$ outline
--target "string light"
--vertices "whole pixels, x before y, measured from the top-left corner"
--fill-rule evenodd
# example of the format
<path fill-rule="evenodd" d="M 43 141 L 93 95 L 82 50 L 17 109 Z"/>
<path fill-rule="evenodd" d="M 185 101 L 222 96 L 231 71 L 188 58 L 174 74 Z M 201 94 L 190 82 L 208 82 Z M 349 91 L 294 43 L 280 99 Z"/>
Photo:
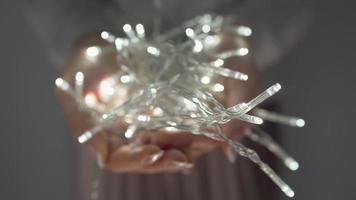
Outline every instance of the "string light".
<path fill-rule="evenodd" d="M 246 26 L 237 26 L 226 20 L 221 16 L 205 15 L 195 18 L 166 33 L 156 35 L 152 38 L 146 36 L 146 32 L 143 24 L 137 24 L 134 30 L 130 24 L 125 24 L 122 29 L 128 38 L 119 38 L 106 31 L 101 32 L 100 37 L 110 43 L 117 51 L 118 62 L 133 65 L 131 66 L 120 65 L 126 74 L 122 74 L 104 79 L 99 84 L 99 91 L 97 95 L 91 92 L 84 94 L 85 76 L 83 72 L 76 72 L 74 79 L 74 87 L 62 78 L 57 78 L 54 85 L 74 98 L 82 111 L 91 113 L 96 125 L 78 137 L 79 143 L 85 143 L 103 130 L 119 121 L 124 121 L 130 124 L 123 135 L 129 142 L 135 135 L 138 129 L 154 129 L 163 128 L 169 131 L 181 130 L 205 136 L 215 140 L 223 141 L 239 155 L 246 157 L 259 166 L 264 173 L 274 181 L 287 196 L 294 197 L 294 192 L 267 164 L 262 161 L 255 151 L 227 137 L 220 127 L 221 124 L 225 124 L 232 120 L 241 120 L 257 125 L 262 124 L 265 120 L 289 125 L 302 128 L 306 123 L 303 119 L 285 116 L 255 107 L 277 93 L 281 89 L 281 85 L 277 83 L 268 88 L 258 96 L 247 102 L 241 102 L 226 109 L 213 95 L 225 91 L 225 86 L 215 81 L 217 76 L 244 81 L 248 81 L 248 75 L 225 67 L 224 60 L 233 57 L 242 57 L 249 54 L 249 49 L 243 46 L 236 49 L 231 49 L 216 53 L 209 50 L 220 42 L 219 33 L 233 31 L 241 37 L 251 37 L 252 29 Z M 268 134 L 252 126 L 245 133 L 248 138 L 266 147 L 284 162 L 289 169 L 295 170 L 299 167 L 298 163 L 281 148 Z M 119 98 L 123 95 L 130 95 L 123 102 L 112 107 L 106 107 L 99 101 Z M 85 49 L 86 57 L 94 58 L 104 53 L 100 47 L 92 46 Z M 187 37 L 184 41 L 179 40 L 183 34 Z M 207 131 L 213 129 L 217 131 Z"/>

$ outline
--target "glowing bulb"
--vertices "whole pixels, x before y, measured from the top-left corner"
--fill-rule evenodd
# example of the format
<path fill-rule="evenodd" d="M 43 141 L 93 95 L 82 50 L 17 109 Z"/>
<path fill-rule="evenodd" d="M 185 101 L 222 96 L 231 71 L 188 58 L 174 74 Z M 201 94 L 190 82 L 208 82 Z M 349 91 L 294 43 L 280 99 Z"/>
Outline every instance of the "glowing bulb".
<path fill-rule="evenodd" d="M 294 171 L 298 169 L 299 168 L 299 164 L 298 162 L 291 158 L 288 158 L 284 161 L 286 165 L 290 170 Z"/>
<path fill-rule="evenodd" d="M 126 135 L 124 136 L 128 139 L 132 138 L 134 134 L 136 131 L 137 127 L 134 125 L 132 125 L 128 127 L 124 135 Z"/>
<path fill-rule="evenodd" d="M 202 51 L 204 47 L 203 46 L 202 42 L 197 40 L 195 40 L 195 44 L 193 50 L 193 52 L 197 53 Z"/>
<path fill-rule="evenodd" d="M 185 31 L 186 35 L 191 38 L 194 37 L 195 34 L 193 29 L 189 28 L 188 27 Z"/>
<path fill-rule="evenodd" d="M 85 104 L 89 107 L 95 107 L 97 104 L 97 99 L 94 93 L 88 93 L 84 98 L 84 100 Z"/>
<path fill-rule="evenodd" d="M 77 72 L 75 76 L 76 81 L 79 82 L 83 82 L 84 80 L 84 74 L 81 72 Z"/>
<path fill-rule="evenodd" d="M 62 78 L 57 78 L 55 81 L 56 86 L 59 87 L 64 84 L 62 83 L 64 82 Z"/>
<path fill-rule="evenodd" d="M 209 35 L 205 37 L 204 42 L 207 45 L 205 46 L 212 47 L 213 47 L 219 44 L 221 40 L 220 37 L 219 37 L 215 35 Z"/>
<path fill-rule="evenodd" d="M 281 188 L 284 193 L 289 197 L 294 197 L 295 194 L 293 190 L 288 186 L 285 186 Z"/>
<path fill-rule="evenodd" d="M 210 25 L 205 24 L 205 25 L 202 26 L 202 31 L 205 33 L 209 33 L 211 29 Z"/>
<path fill-rule="evenodd" d="M 201 82 L 204 84 L 209 84 L 211 80 L 210 77 L 206 76 L 204 76 L 201 78 Z"/>
<path fill-rule="evenodd" d="M 57 78 L 55 81 L 56 86 L 61 89 L 61 90 L 66 91 L 70 88 L 68 83 L 61 78 Z"/>
<path fill-rule="evenodd" d="M 243 36 L 247 37 L 251 36 L 252 32 L 252 29 L 250 27 L 244 26 L 239 26 L 237 29 L 237 33 Z"/>
<path fill-rule="evenodd" d="M 220 59 L 216 59 L 218 60 L 215 60 L 213 64 L 214 64 L 215 67 L 220 67 L 224 65 L 224 60 Z"/>
<path fill-rule="evenodd" d="M 238 51 L 238 55 L 243 56 L 247 55 L 249 53 L 249 49 L 247 48 L 239 48 Z"/>
<path fill-rule="evenodd" d="M 109 38 L 109 33 L 105 31 L 104 30 L 101 34 L 101 37 L 106 40 L 107 39 Z"/>
<path fill-rule="evenodd" d="M 271 87 L 266 90 L 266 94 L 267 93 L 271 96 L 278 92 L 281 88 L 281 85 L 278 83 L 275 84 L 271 86 Z"/>
<path fill-rule="evenodd" d="M 129 75 L 124 75 L 120 77 L 120 81 L 123 83 L 127 83 L 131 81 L 131 79 Z"/>
<path fill-rule="evenodd" d="M 150 89 L 151 93 L 156 94 L 157 93 L 157 89 L 156 88 L 152 88 Z"/>
<path fill-rule="evenodd" d="M 101 38 L 111 43 L 115 41 L 115 36 L 114 36 L 108 32 L 107 31 L 103 31 L 103 33 L 102 31 L 100 35 L 101 37 Z"/>
<path fill-rule="evenodd" d="M 151 54 L 151 55 L 158 56 L 160 55 L 160 50 L 155 47 L 151 46 L 147 47 L 147 52 Z"/>
<path fill-rule="evenodd" d="M 101 52 L 101 49 L 99 47 L 95 46 L 91 46 L 92 47 L 88 47 L 86 50 L 86 55 L 89 57 L 94 57 L 98 56 Z"/>
<path fill-rule="evenodd" d="M 224 86 L 222 84 L 218 83 L 214 85 L 214 91 L 216 92 L 220 92 L 224 91 Z"/>
<path fill-rule="evenodd" d="M 115 92 L 114 86 L 115 84 L 115 80 L 112 78 L 109 78 L 102 80 L 99 86 L 99 92 L 100 98 L 104 100 L 108 100 Z"/>
<path fill-rule="evenodd" d="M 121 50 L 122 50 L 125 45 L 125 43 L 123 39 L 119 38 L 117 38 L 116 40 L 115 38 L 115 43 L 116 49 L 120 51 Z"/>
<path fill-rule="evenodd" d="M 263 124 L 264 120 L 263 122 L 263 119 L 257 117 L 253 118 L 256 120 L 254 121 L 256 125 L 257 124 Z"/>
<path fill-rule="evenodd" d="M 295 123 L 296 125 L 296 126 L 300 127 L 304 127 L 305 125 L 305 121 L 302 119 L 297 119 Z"/>
<path fill-rule="evenodd" d="M 132 28 L 130 24 L 125 24 L 123 27 L 124 32 L 128 32 L 132 31 Z"/>
<path fill-rule="evenodd" d="M 139 41 L 136 39 L 138 39 L 136 35 L 135 34 L 135 33 L 132 29 L 131 25 L 129 24 L 125 24 L 123 27 L 124 33 L 126 34 L 130 41 L 135 42 Z"/>
<path fill-rule="evenodd" d="M 145 122 L 151 121 L 150 120 L 150 116 L 146 115 L 138 115 L 137 119 L 140 121 Z"/>
<path fill-rule="evenodd" d="M 92 132 L 88 131 L 85 132 L 85 133 L 78 137 L 78 142 L 80 143 L 84 143 L 85 142 L 91 138 L 92 138 L 93 134 Z"/>
<path fill-rule="evenodd" d="M 155 107 L 157 108 L 154 108 L 152 112 L 153 114 L 153 115 L 157 116 L 161 116 L 163 114 L 163 110 L 159 107 Z"/>
<path fill-rule="evenodd" d="M 136 30 L 138 37 L 143 38 L 145 37 L 145 30 L 143 25 L 141 24 L 137 24 L 135 28 L 136 28 Z"/>

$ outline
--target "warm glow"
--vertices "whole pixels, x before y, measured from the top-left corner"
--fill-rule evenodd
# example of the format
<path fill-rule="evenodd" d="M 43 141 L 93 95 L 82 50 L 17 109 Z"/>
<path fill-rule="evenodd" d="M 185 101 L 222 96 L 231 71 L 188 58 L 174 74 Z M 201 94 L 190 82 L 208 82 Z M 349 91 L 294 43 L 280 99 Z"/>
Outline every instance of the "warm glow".
<path fill-rule="evenodd" d="M 84 101 L 85 103 L 88 107 L 92 107 L 91 108 L 96 106 L 98 101 L 97 100 L 97 96 L 96 98 L 95 94 L 90 92 L 91 93 L 87 93 L 89 94 L 85 95 Z"/>

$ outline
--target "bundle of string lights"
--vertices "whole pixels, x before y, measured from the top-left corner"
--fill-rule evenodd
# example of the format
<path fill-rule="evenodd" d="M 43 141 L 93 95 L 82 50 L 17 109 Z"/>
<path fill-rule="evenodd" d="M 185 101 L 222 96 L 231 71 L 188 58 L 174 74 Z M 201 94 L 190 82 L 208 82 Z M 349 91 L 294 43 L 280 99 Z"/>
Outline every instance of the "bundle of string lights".
<path fill-rule="evenodd" d="M 243 134 L 248 138 L 263 145 L 278 157 L 290 170 L 298 170 L 299 164 L 280 147 L 268 134 L 258 127 L 264 120 L 288 125 L 296 127 L 302 127 L 306 124 L 303 119 L 279 114 L 256 107 L 262 102 L 275 94 L 282 88 L 277 82 L 255 97 L 246 102 L 236 102 L 233 106 L 225 107 L 222 102 L 226 85 L 219 83 L 217 79 L 235 79 L 239 81 L 248 81 L 248 75 L 230 68 L 226 66 L 226 60 L 235 57 L 243 57 L 249 54 L 249 46 L 243 46 L 236 49 L 217 51 L 216 47 L 220 42 L 222 34 L 247 38 L 251 36 L 252 31 L 251 27 L 236 24 L 232 18 L 211 14 L 196 17 L 165 33 L 154 31 L 151 37 L 146 36 L 146 31 L 142 24 L 133 25 L 127 24 L 123 25 L 123 31 L 126 37 L 118 37 L 106 31 L 101 32 L 100 37 L 106 45 L 87 47 L 83 53 L 89 61 L 94 60 L 99 56 L 109 54 L 114 54 L 116 59 L 116 66 L 110 70 L 110 76 L 101 79 L 96 92 L 86 90 L 86 85 L 94 85 L 87 76 L 85 71 L 75 71 L 73 77 L 56 78 L 55 85 L 75 102 L 79 112 L 88 113 L 95 126 L 79 134 L 78 141 L 85 144 L 104 130 L 108 130 L 127 143 L 134 141 L 139 130 L 150 130 L 153 135 L 155 130 L 174 131 L 178 130 L 204 136 L 227 144 L 229 149 L 239 155 L 246 157 L 259 166 L 262 171 L 289 197 L 294 197 L 294 192 L 267 164 L 263 162 L 254 150 L 246 147 L 238 141 L 230 138 L 221 127 L 236 120 L 240 120 L 251 124 L 244 129 Z"/>

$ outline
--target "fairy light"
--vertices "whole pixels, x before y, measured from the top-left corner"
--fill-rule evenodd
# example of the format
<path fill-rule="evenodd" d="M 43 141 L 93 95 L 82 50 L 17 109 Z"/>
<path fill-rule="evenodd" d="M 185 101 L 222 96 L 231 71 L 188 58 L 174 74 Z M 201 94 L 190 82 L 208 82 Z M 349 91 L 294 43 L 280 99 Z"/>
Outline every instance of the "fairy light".
<path fill-rule="evenodd" d="M 249 53 L 249 49 L 244 47 L 242 47 L 238 49 L 230 50 L 226 51 L 217 55 L 216 57 L 220 59 L 225 59 L 236 56 L 245 56 Z"/>
<path fill-rule="evenodd" d="M 152 113 L 154 116 L 162 116 L 163 115 L 163 111 L 160 107 L 156 107 L 156 109 L 155 107 Z"/>
<path fill-rule="evenodd" d="M 237 33 L 243 36 L 248 37 L 252 35 L 252 29 L 250 27 L 244 26 L 238 26 L 237 29 Z"/>
<path fill-rule="evenodd" d="M 79 102 L 80 102 L 81 97 L 82 99 L 83 93 L 84 77 L 84 76 L 83 72 L 77 72 L 75 75 L 75 86 L 76 98 L 77 96 L 76 101 Z"/>
<path fill-rule="evenodd" d="M 215 67 L 219 67 L 223 66 L 224 62 L 222 59 L 218 59 L 214 61 L 213 64 Z"/>
<path fill-rule="evenodd" d="M 131 77 L 128 75 L 123 75 L 120 77 L 120 81 L 123 83 L 129 83 L 131 81 Z"/>
<path fill-rule="evenodd" d="M 216 92 L 220 92 L 224 91 L 224 86 L 222 84 L 218 83 L 214 85 L 214 91 Z"/>
<path fill-rule="evenodd" d="M 123 26 L 123 30 L 126 35 L 127 35 L 128 39 L 132 42 L 137 42 L 138 39 L 135 33 L 135 32 L 130 24 L 126 24 Z"/>
<path fill-rule="evenodd" d="M 89 131 L 85 131 L 87 132 L 83 132 L 85 133 L 83 134 L 78 137 L 78 141 L 79 143 L 83 143 L 87 141 L 91 138 L 93 137 L 93 133 Z"/>
<path fill-rule="evenodd" d="M 106 40 L 109 38 L 109 33 L 107 31 L 103 31 L 101 34 L 101 37 Z"/>
<path fill-rule="evenodd" d="M 203 15 L 192 20 L 182 26 L 151 38 L 146 36 L 146 32 L 143 24 L 137 24 L 133 30 L 131 24 L 125 24 L 122 28 L 127 38 L 118 38 L 106 31 L 101 32 L 100 36 L 104 40 L 109 42 L 116 48 L 119 62 L 134 65 L 121 68 L 125 73 L 115 77 L 108 77 L 99 82 L 97 93 L 89 92 L 83 95 L 85 78 L 85 72 L 76 72 L 73 86 L 60 77 L 54 81 L 56 86 L 74 98 L 82 111 L 87 111 L 93 114 L 95 126 L 81 134 L 78 138 L 79 143 L 85 143 L 101 132 L 104 128 L 112 126 L 116 123 L 124 121 L 129 125 L 123 135 L 129 142 L 134 137 L 138 129 L 149 129 L 162 128 L 168 131 L 174 131 L 181 130 L 201 135 L 224 142 L 237 154 L 246 157 L 259 166 L 262 171 L 276 183 L 287 196 L 294 197 L 294 192 L 269 166 L 260 159 L 256 152 L 229 138 L 218 127 L 216 133 L 205 132 L 207 129 L 228 123 L 232 120 L 240 120 L 257 125 L 264 123 L 264 120 L 299 127 L 305 126 L 305 121 L 300 118 L 290 117 L 264 110 L 255 107 L 281 90 L 281 85 L 276 83 L 248 102 L 240 102 L 233 106 L 226 108 L 214 98 L 214 94 L 225 91 L 225 85 L 216 82 L 216 76 L 244 81 L 248 81 L 248 75 L 238 71 L 232 70 L 226 67 L 224 60 L 233 57 L 241 57 L 246 56 L 250 53 L 248 47 L 241 47 L 211 54 L 209 50 L 221 43 L 219 32 L 226 30 L 234 30 L 239 36 L 248 37 L 252 34 L 251 28 L 244 26 L 237 26 L 229 22 L 225 22 L 223 16 Z M 246 132 L 247 137 L 267 148 L 283 161 L 286 166 L 292 170 L 298 169 L 299 163 L 289 156 L 267 133 L 250 128 Z M 84 51 L 89 59 L 94 58 L 105 52 L 98 46 L 91 46 Z M 125 100 L 117 100 L 115 106 L 98 109 L 104 106 L 101 101 L 108 101 L 119 97 Z M 185 34 L 185 40 L 173 43 L 175 37 L 180 38 Z"/>
<path fill-rule="evenodd" d="M 290 170 L 294 171 L 298 169 L 299 167 L 299 163 L 287 153 L 286 152 L 276 141 L 274 141 L 272 137 L 264 131 L 258 128 L 254 127 L 251 128 L 246 130 L 245 133 L 247 137 L 251 140 L 264 146 L 270 151 L 278 157 Z"/>
<path fill-rule="evenodd" d="M 188 37 L 193 38 L 195 35 L 194 30 L 191 28 L 187 28 L 186 30 L 185 28 L 185 33 Z"/>
<path fill-rule="evenodd" d="M 207 24 L 204 24 L 202 27 L 202 31 L 205 33 L 209 33 L 211 30 L 211 26 Z"/>
<path fill-rule="evenodd" d="M 111 43 L 115 41 L 115 36 L 110 33 L 106 31 L 102 31 L 100 35 L 102 39 L 103 39 Z"/>
<path fill-rule="evenodd" d="M 209 76 L 204 76 L 201 78 L 201 82 L 204 84 L 209 84 L 211 80 Z"/>
<path fill-rule="evenodd" d="M 96 57 L 100 54 L 101 54 L 101 51 L 100 47 L 94 46 L 90 46 L 92 47 L 88 47 L 86 50 L 86 55 L 91 58 Z"/>
<path fill-rule="evenodd" d="M 97 99 L 94 93 L 87 93 L 89 94 L 85 95 L 84 100 L 85 103 L 88 107 L 93 108 L 97 105 Z"/>
<path fill-rule="evenodd" d="M 124 136 L 128 139 L 132 138 L 135 132 L 136 132 L 137 126 L 133 125 L 130 125 L 127 129 L 124 134 Z"/>
<path fill-rule="evenodd" d="M 221 41 L 220 37 L 219 37 L 215 35 L 207 35 L 203 40 L 206 47 L 212 47 L 217 45 Z"/>
<path fill-rule="evenodd" d="M 145 122 L 147 122 L 151 119 L 150 116 L 146 115 L 138 115 L 137 119 L 140 121 Z"/>
<path fill-rule="evenodd" d="M 55 84 L 56 86 L 64 91 L 67 91 L 70 87 L 68 83 L 61 78 L 57 78 L 55 81 Z"/>
<path fill-rule="evenodd" d="M 247 55 L 249 52 L 248 48 L 239 48 L 237 52 L 239 54 L 237 55 L 243 56 Z"/>
<path fill-rule="evenodd" d="M 202 42 L 198 40 L 193 41 L 195 42 L 195 44 L 193 50 L 194 53 L 198 53 L 202 51 L 204 47 L 203 46 Z"/>
<path fill-rule="evenodd" d="M 82 85 L 84 80 L 84 76 L 83 72 L 77 72 L 75 76 L 76 83 L 79 85 Z"/>
<path fill-rule="evenodd" d="M 105 101 L 107 101 L 114 95 L 116 90 L 115 91 L 115 87 L 117 84 L 113 77 L 109 77 L 104 79 L 99 83 L 99 88 L 98 93 L 101 99 Z"/>
<path fill-rule="evenodd" d="M 139 38 L 144 38 L 145 36 L 145 30 L 143 25 L 141 24 L 137 24 L 135 28 L 136 28 L 136 31 Z"/>
<path fill-rule="evenodd" d="M 254 112 L 260 117 L 266 120 L 273 122 L 287 125 L 300 128 L 305 126 L 305 120 L 303 119 L 291 116 L 288 116 L 273 112 L 269 111 L 264 109 L 259 108 L 254 110 Z"/>
<path fill-rule="evenodd" d="M 130 33 L 128 32 L 132 33 L 132 28 L 130 24 L 125 24 L 123 27 L 123 29 L 125 33 Z"/>
<path fill-rule="evenodd" d="M 147 47 L 147 52 L 155 56 L 159 56 L 160 54 L 160 50 L 152 46 L 148 46 L 150 47 Z"/>
<path fill-rule="evenodd" d="M 296 126 L 299 127 L 304 127 L 305 125 L 305 121 L 302 119 L 297 119 L 295 122 Z"/>

